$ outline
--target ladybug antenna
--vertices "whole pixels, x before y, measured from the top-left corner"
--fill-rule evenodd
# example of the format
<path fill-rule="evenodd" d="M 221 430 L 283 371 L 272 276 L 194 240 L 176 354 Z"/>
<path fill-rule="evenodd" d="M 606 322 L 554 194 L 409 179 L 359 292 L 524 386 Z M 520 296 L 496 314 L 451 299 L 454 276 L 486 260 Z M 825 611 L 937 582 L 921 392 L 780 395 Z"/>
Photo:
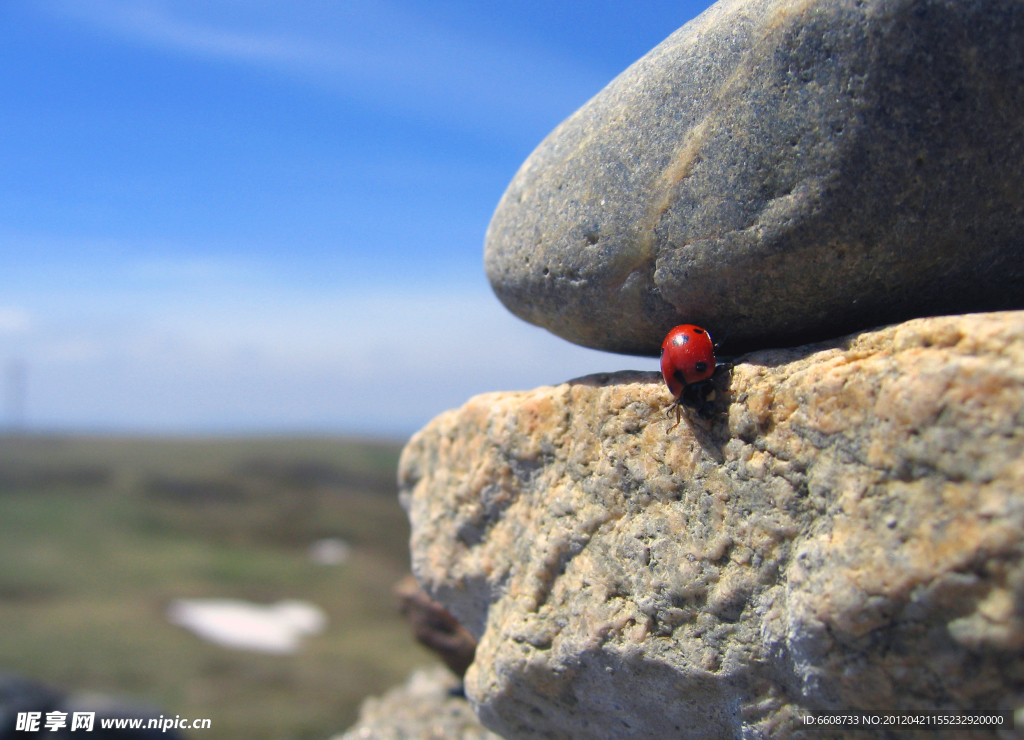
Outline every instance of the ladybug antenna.
<path fill-rule="evenodd" d="M 714 343 L 714 349 L 716 353 L 727 341 L 737 321 L 744 318 L 748 318 L 748 315 L 742 314 L 732 316 L 723 338 L 717 342 Z"/>

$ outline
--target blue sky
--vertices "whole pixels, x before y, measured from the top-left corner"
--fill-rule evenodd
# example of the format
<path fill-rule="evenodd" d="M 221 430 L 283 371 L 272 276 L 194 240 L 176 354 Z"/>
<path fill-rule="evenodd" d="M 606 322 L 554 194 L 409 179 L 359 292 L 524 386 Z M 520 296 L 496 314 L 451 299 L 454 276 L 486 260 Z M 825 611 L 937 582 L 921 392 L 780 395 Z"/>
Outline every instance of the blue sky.
<path fill-rule="evenodd" d="M 547 133 L 635 60 L 706 7 L 704 2 L 321 2 L 302 0 L 8 0 L 0 5 L 0 94 L 5 102 L 0 117 L 0 364 L 25 368 L 24 422 L 34 429 L 164 432 L 250 432 L 313 431 L 403 436 L 478 392 L 530 388 L 593 372 L 632 368 L 655 370 L 656 362 L 580 349 L 510 316 L 491 293 L 482 269 L 482 238 L 496 203 L 520 164 Z"/>

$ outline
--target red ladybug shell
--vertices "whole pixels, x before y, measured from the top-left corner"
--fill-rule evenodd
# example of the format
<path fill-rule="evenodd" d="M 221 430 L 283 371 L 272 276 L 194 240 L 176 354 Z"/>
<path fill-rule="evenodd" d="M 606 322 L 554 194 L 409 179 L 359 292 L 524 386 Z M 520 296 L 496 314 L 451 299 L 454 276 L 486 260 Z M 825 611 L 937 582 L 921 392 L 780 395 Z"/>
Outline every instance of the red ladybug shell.
<path fill-rule="evenodd" d="M 661 367 L 664 379 L 674 397 L 679 398 L 686 386 L 709 378 L 713 375 L 715 368 L 714 346 L 708 333 L 703 329 L 694 325 L 685 324 L 673 328 L 667 335 L 661 347 Z"/>

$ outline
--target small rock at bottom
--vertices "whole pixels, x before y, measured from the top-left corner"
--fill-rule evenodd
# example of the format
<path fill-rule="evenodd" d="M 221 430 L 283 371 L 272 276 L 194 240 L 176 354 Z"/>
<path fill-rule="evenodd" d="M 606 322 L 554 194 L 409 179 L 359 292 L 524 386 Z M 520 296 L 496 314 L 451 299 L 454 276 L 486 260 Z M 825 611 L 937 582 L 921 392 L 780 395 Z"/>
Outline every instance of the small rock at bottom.
<path fill-rule="evenodd" d="M 480 725 L 468 701 L 457 693 L 461 685 L 459 679 L 440 666 L 415 670 L 404 685 L 392 689 L 382 696 L 367 698 L 361 707 L 359 721 L 342 735 L 337 736 L 332 740 L 504 740 Z"/>

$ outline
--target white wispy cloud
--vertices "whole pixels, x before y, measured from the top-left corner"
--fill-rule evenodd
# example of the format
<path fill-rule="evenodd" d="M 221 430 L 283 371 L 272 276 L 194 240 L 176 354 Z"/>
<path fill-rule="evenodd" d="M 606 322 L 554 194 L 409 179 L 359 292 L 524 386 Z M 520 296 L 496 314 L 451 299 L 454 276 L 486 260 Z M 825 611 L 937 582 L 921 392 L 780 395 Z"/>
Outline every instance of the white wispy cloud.
<path fill-rule="evenodd" d="M 342 60 L 341 47 L 328 45 L 311 38 L 221 27 L 188 18 L 203 10 L 194 4 L 163 2 L 148 0 L 94 0 L 84 3 L 67 0 L 52 0 L 44 5 L 53 14 L 90 23 L 136 41 L 177 49 L 190 54 L 223 57 L 249 62 L 295 65 L 308 67 L 337 66 Z M 239 7 L 240 16 L 244 18 L 245 8 Z M 207 10 L 216 3 L 206 5 Z"/>
<path fill-rule="evenodd" d="M 129 41 L 193 56 L 222 59 L 295 73 L 318 85 L 332 88 L 370 103 L 416 116 L 487 126 L 497 131 L 512 130 L 511 122 L 552 125 L 608 82 L 601 73 L 576 60 L 535 48 L 519 47 L 455 32 L 394 2 L 255 2 L 168 0 L 48 0 L 37 7 L 46 8 L 52 16 L 86 24 Z"/>

